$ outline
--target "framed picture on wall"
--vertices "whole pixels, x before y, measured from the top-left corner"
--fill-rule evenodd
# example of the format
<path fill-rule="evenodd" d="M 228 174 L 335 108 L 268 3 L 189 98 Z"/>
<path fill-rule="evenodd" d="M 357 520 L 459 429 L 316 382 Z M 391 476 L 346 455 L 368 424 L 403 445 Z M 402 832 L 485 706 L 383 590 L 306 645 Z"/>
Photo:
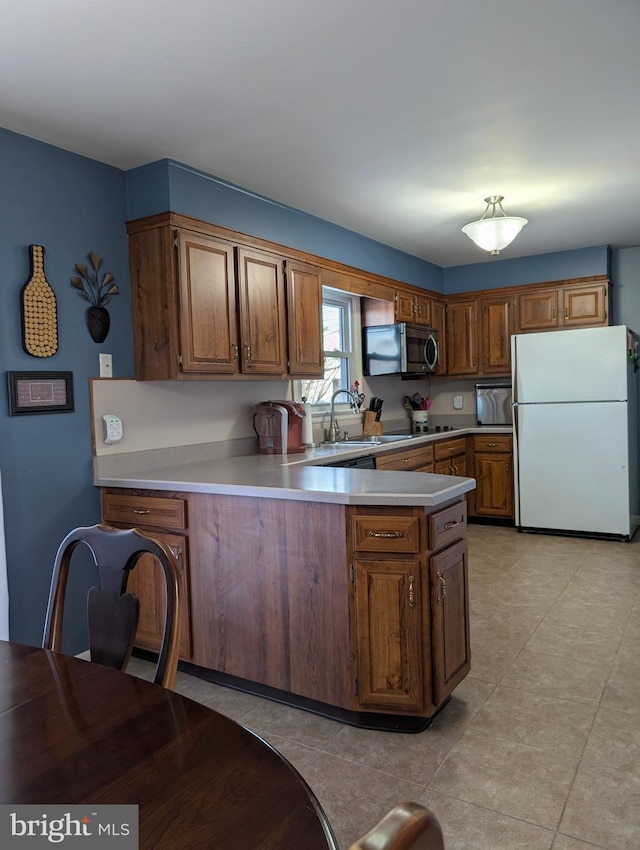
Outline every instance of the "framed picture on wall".
<path fill-rule="evenodd" d="M 18 415 L 69 412 L 74 410 L 73 385 L 73 373 L 69 371 L 56 372 L 52 371 L 27 372 L 22 371 L 8 371 L 9 411 L 10 416 Z"/>

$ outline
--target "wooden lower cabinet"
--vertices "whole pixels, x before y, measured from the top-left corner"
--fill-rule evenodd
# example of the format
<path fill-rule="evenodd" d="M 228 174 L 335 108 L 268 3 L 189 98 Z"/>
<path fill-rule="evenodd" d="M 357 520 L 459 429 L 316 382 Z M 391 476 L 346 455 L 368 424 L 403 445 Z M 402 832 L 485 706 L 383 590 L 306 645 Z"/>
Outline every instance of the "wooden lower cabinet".
<path fill-rule="evenodd" d="M 135 527 L 167 544 L 174 553 L 180 572 L 181 625 L 180 658 L 189 661 L 192 656 L 192 641 L 188 543 L 186 532 L 186 500 L 169 494 L 155 496 L 119 490 L 102 490 L 102 518 L 105 523 L 120 528 Z M 140 599 L 140 614 L 135 646 L 154 652 L 159 652 L 162 639 L 166 606 L 163 572 L 159 564 L 149 555 L 143 555 L 129 575 L 127 591 L 133 593 Z"/>
<path fill-rule="evenodd" d="M 473 461 L 472 474 L 476 481 L 476 487 L 471 500 L 473 506 L 472 515 L 480 517 L 492 517 L 504 519 L 514 519 L 513 441 L 512 436 L 508 434 L 473 435 Z"/>
<path fill-rule="evenodd" d="M 466 540 L 462 540 L 431 557 L 429 562 L 431 597 L 431 627 L 433 678 L 433 699 L 436 704 L 441 704 L 444 700 L 466 675 L 470 668 L 470 649 L 468 587 L 468 553 Z"/>
<path fill-rule="evenodd" d="M 311 700 L 315 711 L 350 711 L 356 725 L 369 713 L 405 718 L 402 722 L 426 723 L 469 669 L 468 661 L 459 663 L 460 647 L 468 647 L 468 605 L 459 588 L 466 587 L 466 558 L 449 562 L 447 553 L 457 553 L 466 533 L 466 501 L 462 498 L 429 512 L 422 507 L 358 506 L 195 493 L 154 494 L 164 519 L 180 524 L 180 515 L 167 510 L 174 499 L 184 505 L 185 529 L 156 530 L 172 547 L 182 545 L 191 646 L 185 658 L 205 674 L 224 674 L 245 690 L 275 689 L 285 698 L 306 708 Z M 147 611 L 138 636 L 139 645 L 152 649 L 159 619 L 158 584 L 150 572 L 140 571 L 135 589 Z M 154 522 L 153 499 L 140 491 L 107 490 L 103 491 L 103 518 L 126 523 L 128 497 L 134 510 L 151 512 L 140 515 Z M 438 602 L 439 570 L 450 588 L 446 606 Z"/>
<path fill-rule="evenodd" d="M 422 710 L 425 705 L 424 672 L 421 632 L 422 621 L 421 606 L 423 568 L 419 560 L 354 559 L 355 611 L 358 668 L 357 685 L 359 705 L 363 707 L 387 708 L 390 712 L 400 708 Z"/>

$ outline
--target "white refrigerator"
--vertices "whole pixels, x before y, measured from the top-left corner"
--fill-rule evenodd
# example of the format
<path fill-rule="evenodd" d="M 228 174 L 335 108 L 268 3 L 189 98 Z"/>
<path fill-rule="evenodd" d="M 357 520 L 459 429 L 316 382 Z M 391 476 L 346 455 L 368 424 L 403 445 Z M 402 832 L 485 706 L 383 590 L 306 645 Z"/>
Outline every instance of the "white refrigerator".
<path fill-rule="evenodd" d="M 511 339 L 514 423 L 515 519 L 521 530 L 560 532 L 567 534 L 600 535 L 620 539 L 630 539 L 640 521 L 638 427 L 638 337 L 625 326 L 606 327 L 514 335 Z"/>

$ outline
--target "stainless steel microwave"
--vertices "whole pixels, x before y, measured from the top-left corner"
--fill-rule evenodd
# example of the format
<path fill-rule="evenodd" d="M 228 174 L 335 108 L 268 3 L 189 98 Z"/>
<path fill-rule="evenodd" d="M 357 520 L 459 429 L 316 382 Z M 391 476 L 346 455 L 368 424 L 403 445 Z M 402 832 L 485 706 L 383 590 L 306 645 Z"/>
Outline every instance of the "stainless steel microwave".
<path fill-rule="evenodd" d="M 409 377 L 431 374 L 437 370 L 439 359 L 439 343 L 437 331 L 423 326 L 406 323 L 391 324 L 367 327 L 363 329 L 363 366 L 365 375 L 372 376 L 398 374 Z"/>

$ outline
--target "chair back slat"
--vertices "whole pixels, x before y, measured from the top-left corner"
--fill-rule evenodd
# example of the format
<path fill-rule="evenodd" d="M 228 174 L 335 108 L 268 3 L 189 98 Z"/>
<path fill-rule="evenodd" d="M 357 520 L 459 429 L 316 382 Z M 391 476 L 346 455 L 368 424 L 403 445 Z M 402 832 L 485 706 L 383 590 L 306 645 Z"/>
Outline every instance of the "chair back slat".
<path fill-rule="evenodd" d="M 62 651 L 62 636 L 66 591 L 72 555 L 78 545 L 83 544 L 89 548 L 100 575 L 100 586 L 89 589 L 87 601 L 87 612 L 91 660 L 118 669 L 125 669 L 132 651 L 139 619 L 139 599 L 126 591 L 129 573 L 145 553 L 152 555 L 162 566 L 166 596 L 166 612 L 163 635 L 154 681 L 167 687 L 173 687 L 178 664 L 180 623 L 179 586 L 179 567 L 171 550 L 165 543 L 137 529 L 116 529 L 103 524 L 78 528 L 70 532 L 61 543 L 55 559 L 43 638 L 42 647 Z"/>

